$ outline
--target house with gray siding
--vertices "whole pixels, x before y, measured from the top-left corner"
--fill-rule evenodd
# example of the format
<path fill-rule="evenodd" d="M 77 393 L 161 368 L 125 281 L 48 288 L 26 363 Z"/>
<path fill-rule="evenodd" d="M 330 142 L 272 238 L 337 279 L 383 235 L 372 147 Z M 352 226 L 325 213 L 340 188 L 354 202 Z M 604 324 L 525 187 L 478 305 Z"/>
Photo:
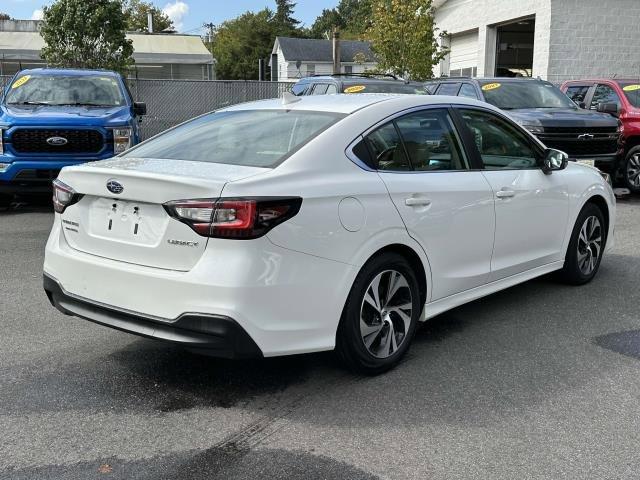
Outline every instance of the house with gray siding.
<path fill-rule="evenodd" d="M 277 75 L 279 81 L 289 81 L 294 82 L 303 77 L 315 75 L 333 74 L 333 46 L 331 40 L 282 37 L 277 37 L 272 50 L 272 60 L 268 63 L 271 68 L 275 54 L 277 61 Z M 377 64 L 369 42 L 362 41 L 340 40 L 340 51 L 341 73 L 363 73 L 369 70 L 376 68 Z"/>

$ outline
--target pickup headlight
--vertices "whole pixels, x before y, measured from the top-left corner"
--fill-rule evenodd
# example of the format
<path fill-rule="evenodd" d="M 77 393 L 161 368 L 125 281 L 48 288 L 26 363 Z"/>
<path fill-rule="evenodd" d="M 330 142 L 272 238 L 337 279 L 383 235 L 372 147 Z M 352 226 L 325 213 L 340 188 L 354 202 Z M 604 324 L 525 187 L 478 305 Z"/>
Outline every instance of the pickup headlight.
<path fill-rule="evenodd" d="M 132 146 L 132 128 L 113 128 L 113 138 L 114 154 L 118 154 L 124 152 Z"/>
<path fill-rule="evenodd" d="M 523 127 L 533 134 L 540 134 L 544 133 L 544 128 L 540 126 L 532 125 L 522 125 Z"/>

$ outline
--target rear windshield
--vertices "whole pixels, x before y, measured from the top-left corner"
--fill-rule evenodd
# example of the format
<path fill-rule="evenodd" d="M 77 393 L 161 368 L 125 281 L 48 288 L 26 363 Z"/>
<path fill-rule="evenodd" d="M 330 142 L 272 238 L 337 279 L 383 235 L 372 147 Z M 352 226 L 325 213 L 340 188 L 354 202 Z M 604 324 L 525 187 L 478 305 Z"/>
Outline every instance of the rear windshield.
<path fill-rule="evenodd" d="M 520 82 L 510 81 L 501 82 L 500 79 L 490 81 L 480 82 L 485 101 L 501 109 L 507 110 L 512 109 L 545 108 L 564 108 L 577 109 L 577 106 L 562 92 L 552 84 L 547 82 L 533 81 L 524 81 Z"/>
<path fill-rule="evenodd" d="M 39 105 L 69 105 L 92 106 L 124 106 L 126 102 L 118 81 L 115 77 L 109 76 L 30 75 L 26 74 L 17 77 L 10 86 L 6 98 L 6 104 Z"/>
<path fill-rule="evenodd" d="M 123 157 L 172 159 L 273 168 L 306 143 L 346 115 L 329 112 L 270 110 L 246 110 L 214 113 L 197 118 L 168 131 L 128 151 Z"/>
<path fill-rule="evenodd" d="M 422 84 L 408 84 L 401 82 L 381 82 L 377 83 L 373 82 L 363 82 L 361 83 L 345 83 L 343 89 L 343 93 L 384 93 L 407 94 L 417 94 L 426 95 L 427 92 Z"/>
<path fill-rule="evenodd" d="M 640 107 L 640 81 L 634 82 L 618 82 L 628 100 L 632 105 L 636 107 Z"/>

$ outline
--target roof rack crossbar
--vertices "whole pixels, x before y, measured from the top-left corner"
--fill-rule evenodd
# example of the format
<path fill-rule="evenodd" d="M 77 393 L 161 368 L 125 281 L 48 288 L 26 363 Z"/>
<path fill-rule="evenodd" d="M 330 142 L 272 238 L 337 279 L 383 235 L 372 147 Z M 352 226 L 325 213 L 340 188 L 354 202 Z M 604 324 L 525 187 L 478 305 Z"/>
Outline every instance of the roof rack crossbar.
<path fill-rule="evenodd" d="M 325 76 L 334 77 L 362 77 L 366 78 L 371 77 L 385 77 L 392 78 L 398 81 L 398 77 L 392 74 L 376 73 L 336 73 L 332 74 L 315 74 L 310 77 L 327 77 Z"/>

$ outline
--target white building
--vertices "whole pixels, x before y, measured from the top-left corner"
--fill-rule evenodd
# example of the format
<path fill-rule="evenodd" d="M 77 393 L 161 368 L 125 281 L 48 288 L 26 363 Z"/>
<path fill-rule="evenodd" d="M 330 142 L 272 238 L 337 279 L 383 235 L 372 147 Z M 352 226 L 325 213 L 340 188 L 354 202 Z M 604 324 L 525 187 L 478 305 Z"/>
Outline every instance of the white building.
<path fill-rule="evenodd" d="M 521 75 L 538 76 L 556 82 L 572 78 L 603 76 L 634 77 L 640 76 L 640 49 L 637 42 L 640 37 L 640 0 L 434 0 L 436 27 L 448 34 L 440 41 L 450 48 L 450 53 L 435 70 L 435 76 L 446 75 L 508 76 Z"/>
<path fill-rule="evenodd" d="M 269 66 L 271 67 L 273 60 L 273 55 L 277 55 L 277 73 L 278 81 L 296 81 L 303 77 L 315 75 L 333 74 L 333 46 L 331 40 L 294 38 L 286 37 L 276 37 Z M 369 42 L 361 41 L 340 40 L 341 73 L 361 73 L 375 68 L 377 64 Z"/>

